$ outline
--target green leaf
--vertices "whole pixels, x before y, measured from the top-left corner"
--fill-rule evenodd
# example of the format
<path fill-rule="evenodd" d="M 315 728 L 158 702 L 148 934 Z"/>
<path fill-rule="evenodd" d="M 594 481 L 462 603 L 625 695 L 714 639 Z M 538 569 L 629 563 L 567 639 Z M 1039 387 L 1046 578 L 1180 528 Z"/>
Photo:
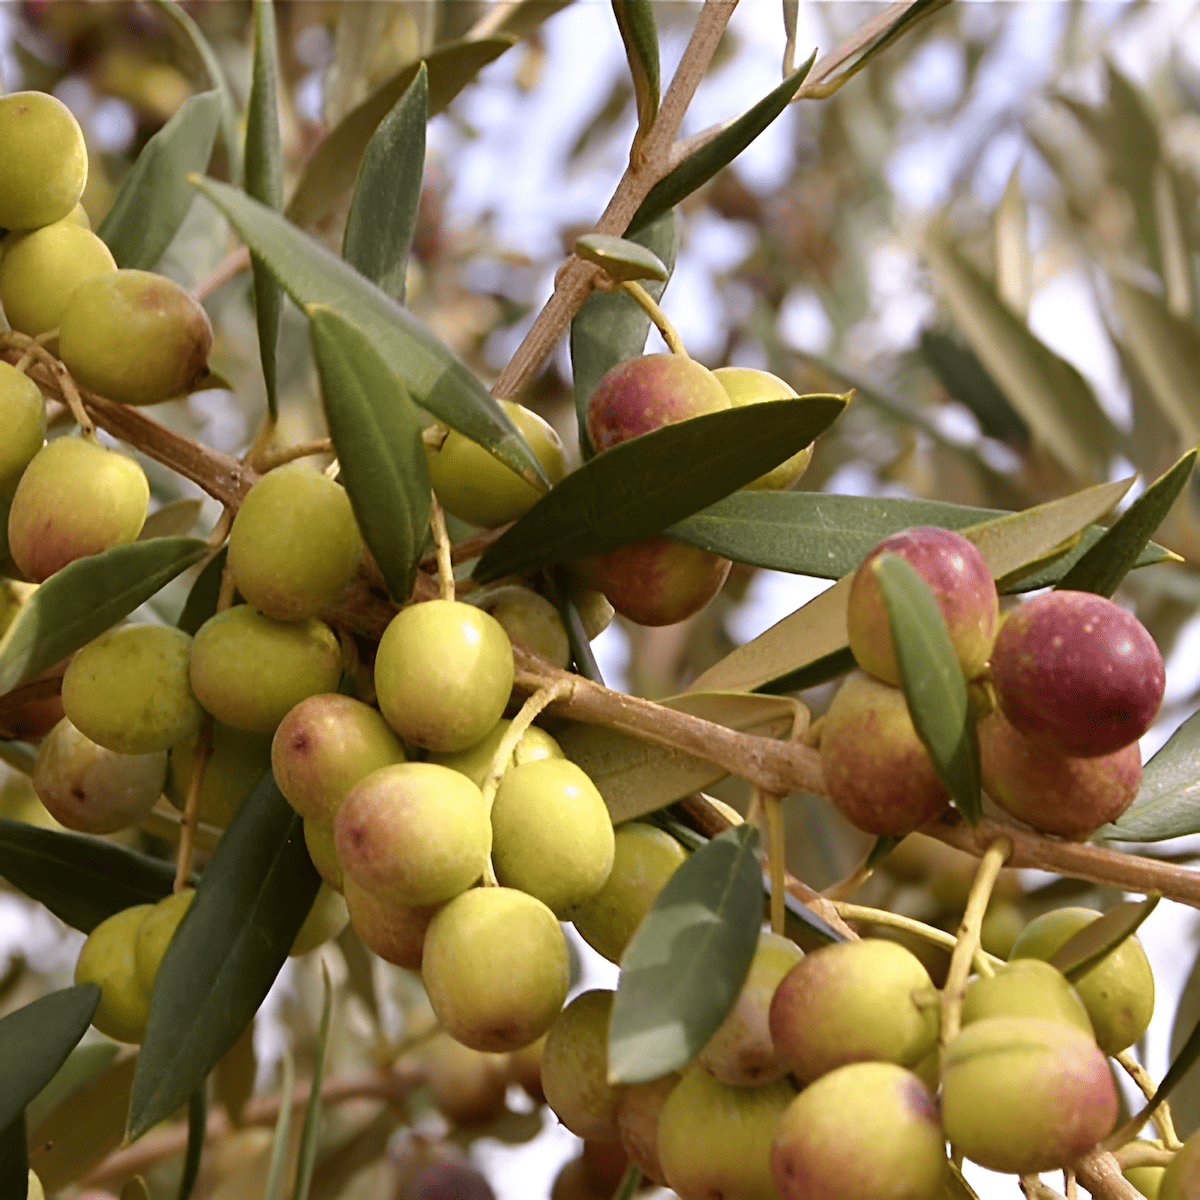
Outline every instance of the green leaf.
<path fill-rule="evenodd" d="M 228 218 L 253 251 L 259 253 L 298 306 L 321 305 L 336 311 L 368 337 L 378 354 L 406 386 L 414 400 L 452 428 L 487 447 L 499 459 L 535 486 L 546 486 L 546 477 L 538 460 L 500 406 L 462 362 L 403 307 L 317 241 L 305 234 L 283 217 L 232 188 L 210 179 L 192 180 Z"/>
<path fill-rule="evenodd" d="M 27 1132 L 23 1111 L 19 1111 L 13 1121 L 0 1128 L 0 1195 L 20 1200 L 28 1195 L 28 1176 L 29 1168 L 27 1146 Z"/>
<path fill-rule="evenodd" d="M 489 10 L 489 36 L 508 36 L 519 42 L 533 32 L 551 16 L 569 5 L 573 0 L 514 0 L 513 4 Z"/>
<path fill-rule="evenodd" d="M 756 948 L 763 911 L 763 887 L 756 827 L 741 824 L 714 838 L 677 868 L 627 946 L 609 1023 L 608 1072 L 610 1084 L 632 1084 L 653 1080 L 687 1065 L 717 1030 L 740 992 Z"/>
<path fill-rule="evenodd" d="M 801 666 L 778 677 L 764 682 L 752 690 L 756 694 L 782 695 L 804 690 L 830 681 L 848 673 L 856 668 L 856 662 L 852 653 L 848 645 L 820 656 Z"/>
<path fill-rule="evenodd" d="M 1001 511 L 931 501 L 800 492 L 736 491 L 670 527 L 667 532 L 673 538 L 732 559 L 760 567 L 820 578 L 837 579 L 856 570 L 868 553 L 885 538 L 898 531 L 920 525 L 933 525 L 956 530 L 1004 515 Z"/>
<path fill-rule="evenodd" d="M 226 149 L 231 181 L 240 185 L 242 158 L 239 133 L 239 107 L 227 80 L 217 55 L 194 20 L 175 0 L 153 0 L 154 4 L 165 14 L 196 52 L 204 69 L 209 87 L 217 91 L 221 101 L 220 126 Z"/>
<path fill-rule="evenodd" d="M 935 768 L 966 822 L 975 826 L 982 815 L 978 745 L 964 677 L 944 617 L 928 585 L 915 568 L 903 557 L 888 553 L 874 560 L 873 569 L 886 609 L 908 707 L 916 731 L 929 752 Z"/>
<path fill-rule="evenodd" d="M 274 1130 L 271 1158 L 267 1183 L 262 1200 L 281 1200 L 290 1136 L 292 1106 L 290 1102 L 281 1103 Z M 290 1046 L 284 1046 L 282 1062 L 282 1082 L 281 1097 L 290 1098 L 294 1089 L 295 1068 Z"/>
<path fill-rule="evenodd" d="M 631 149 L 631 158 L 636 155 L 658 113 L 660 90 L 658 38 L 650 0 L 612 0 L 614 14 L 623 41 L 633 83 L 638 117 L 638 126 Z"/>
<path fill-rule="evenodd" d="M 156 538 L 186 536 L 191 532 L 200 516 L 203 508 L 203 501 L 197 498 L 183 498 L 166 503 L 147 516 L 136 540 L 148 541 Z"/>
<path fill-rule="evenodd" d="M 187 181 L 188 174 L 205 170 L 211 155 L 220 115 L 220 99 L 216 90 L 189 97 L 174 115 L 145 145 L 95 233 L 106 243 L 120 268 L 150 269 L 156 264 L 181 226 L 196 196 Z"/>
<path fill-rule="evenodd" d="M 1200 330 L 1170 312 L 1161 298 L 1114 275 L 1109 276 L 1113 296 L 1121 319 L 1123 344 L 1142 375 L 1158 407 L 1176 431 L 1183 446 L 1193 446 L 1200 441 L 1200 375 L 1195 367 L 1200 358 Z"/>
<path fill-rule="evenodd" d="M 278 973 L 321 883 L 304 846 L 301 819 L 284 799 L 269 771 L 240 808 L 219 842 L 201 878 L 195 898 L 165 954 L 156 981 L 146 1033 L 139 1058 L 128 1113 L 128 1135 L 134 1140 L 183 1104 L 239 1036 L 254 1015 Z"/>
<path fill-rule="evenodd" d="M 631 296 L 622 292 L 595 292 L 588 297 L 571 323 L 570 349 L 581 455 L 585 461 L 594 455 L 586 430 L 586 405 L 600 378 L 615 364 L 642 353 L 652 320 Z M 679 230 L 673 209 L 668 211 L 643 229 L 626 239 L 644 247 L 654 254 L 670 271 L 673 267 L 679 243 Z M 649 280 L 644 286 L 655 301 L 661 300 L 666 284 Z"/>
<path fill-rule="evenodd" d="M 850 576 L 846 577 L 745 645 L 739 647 L 697 678 L 690 691 L 752 691 L 774 681 L 808 679 L 790 684 L 790 690 L 834 677 L 827 671 L 848 644 L 845 615 Z M 1018 574 L 1079 535 L 1080 531 L 1109 511 L 1127 491 L 1132 480 L 1097 485 L 1046 504 L 959 530 L 977 545 L 995 578 Z"/>
<path fill-rule="evenodd" d="M 297 1173 L 294 1200 L 307 1200 L 311 1184 L 316 1155 L 321 1111 L 321 1085 L 323 1077 L 332 1006 L 332 987 L 327 965 L 323 962 L 322 967 L 324 995 L 322 1013 L 315 1050 L 314 1069 L 298 1153 Z"/>
<path fill-rule="evenodd" d="M 1129 570 L 1133 568 L 1150 542 L 1150 536 L 1163 520 L 1191 474 L 1198 452 L 1193 449 L 1143 492 L 1113 524 L 1058 581 L 1057 588 L 1085 591 L 1111 597 Z"/>
<path fill-rule="evenodd" d="M 29 681 L 121 620 L 211 550 L 203 540 L 187 538 L 166 538 L 115 546 L 104 552 L 75 560 L 40 585 L 24 607 L 0 657 L 0 695 Z"/>
<path fill-rule="evenodd" d="M 1169 1046 L 1169 1054 L 1172 1059 L 1177 1056 L 1200 1021 L 1200 957 L 1194 961 L 1180 992 L 1172 1022 Z M 1186 1140 L 1200 1125 L 1200 1072 L 1189 1072 L 1173 1090 L 1171 1106 L 1173 1123 L 1180 1137 Z M 1181 945 L 1177 948 L 1181 958 L 1185 948 Z"/>
<path fill-rule="evenodd" d="M 1119 436 L 1079 371 L 1044 345 L 1000 300 L 991 284 L 955 247 L 935 236 L 927 239 L 927 257 L 942 285 L 944 296 L 959 327 L 981 362 L 1029 426 L 1036 441 L 1046 447 L 1075 478 L 1084 482 L 1105 478 L 1112 455 L 1121 448 Z"/>
<path fill-rule="evenodd" d="M 1147 1116 L 1154 1112 L 1170 1094 L 1179 1082 L 1187 1076 L 1200 1056 L 1200 1023 L 1197 1023 L 1178 1050 L 1166 1073 L 1162 1078 L 1152 1100 L 1148 1102 L 1143 1111 Z M 1176 1040 L 1174 1032 L 1171 1040 L 1173 1048 Z"/>
<path fill-rule="evenodd" d="M 555 605 L 567 634 L 572 661 L 576 672 L 591 681 L 604 685 L 602 674 L 594 656 L 581 615 L 570 594 L 568 577 L 565 568 L 558 567 L 551 574 L 549 597 Z"/>
<path fill-rule="evenodd" d="M 120 1200 L 151 1200 L 149 1191 L 141 1176 L 135 1176 L 123 1185 L 120 1195 Z"/>
<path fill-rule="evenodd" d="M 346 225 L 342 248 L 343 258 L 388 294 L 403 303 L 405 297 L 407 265 L 416 228 L 425 157 L 425 141 L 429 99 L 427 68 L 422 62 L 416 76 L 375 131 L 363 156 Z"/>
<path fill-rule="evenodd" d="M 695 191 L 731 162 L 780 115 L 799 88 L 816 58 L 815 50 L 808 60 L 779 84 L 766 96 L 705 144 L 691 154 L 652 187 L 628 224 L 623 236 L 630 238 Z"/>
<path fill-rule="evenodd" d="M 724 777 L 727 771 L 709 761 L 603 726 L 579 723 L 571 725 L 556 735 L 565 755 L 583 769 L 603 796 L 614 824 L 641 816 L 707 787 Z M 734 693 L 690 693 L 660 701 L 664 706 L 748 734 L 766 737 L 788 737 L 798 714 L 795 700 Z"/>
<path fill-rule="evenodd" d="M 376 352 L 370 340 L 331 309 L 314 306 L 308 308 L 313 351 L 321 378 L 325 412 L 344 483 L 360 528 L 394 599 L 401 602 L 410 595 L 429 526 L 432 489 L 421 439 L 420 418 L 403 384 Z"/>
<path fill-rule="evenodd" d="M 1041 566 L 1022 568 L 1016 574 L 997 581 L 998 590 L 1003 594 L 1023 593 L 1059 584 L 1108 532 L 1103 526 L 1090 526 L 1081 532 L 1068 549 L 1052 552 L 1047 556 Z M 1132 566 L 1138 568 L 1168 561 L 1177 561 L 1172 552 L 1154 542 L 1148 542 L 1141 551 Z"/>
<path fill-rule="evenodd" d="M 100 987 L 89 983 L 50 993 L 0 1018 L 0 1060 L 4 1065 L 4 1087 L 0 1091 L 0 1128 L 5 1128 L 22 1115 L 25 1108 L 50 1082 L 87 1030 L 100 999 Z"/>
<path fill-rule="evenodd" d="M 947 392 L 973 413 L 985 435 L 1025 447 L 1030 442 L 1030 430 L 1027 422 L 1011 404 L 973 351 L 947 334 L 927 329 L 921 336 L 920 351 L 923 358 Z"/>
<path fill-rule="evenodd" d="M 335 209 L 354 184 L 364 153 L 376 129 L 414 80 L 422 63 L 412 62 L 401 68 L 347 115 L 329 132 L 308 161 L 285 212 L 290 220 L 303 227 L 311 226 Z M 459 92 L 483 68 L 515 43 L 511 36 L 453 43 L 434 50 L 424 60 L 428 73 L 429 117 L 442 112 Z"/>
<path fill-rule="evenodd" d="M 39 902 L 67 924 L 86 933 L 113 914 L 138 904 L 154 903 L 171 893 L 175 874 L 173 864 L 85 834 L 47 829 L 0 817 L 0 876 L 26 895 Z"/>
<path fill-rule="evenodd" d="M 1102 827 L 1098 835 L 1111 840 L 1137 842 L 1158 841 L 1200 832 L 1200 711 L 1186 719 L 1144 767 L 1139 791 L 1129 808 L 1114 822 Z"/>
<path fill-rule="evenodd" d="M 254 0 L 253 7 L 255 32 L 250 91 L 246 111 L 245 184 L 247 195 L 275 209 L 281 209 L 283 201 L 283 163 L 277 95 L 278 54 L 273 0 Z M 277 349 L 282 309 L 282 297 L 279 287 L 266 265 L 256 256 L 252 256 L 254 306 L 269 418 L 274 421 L 277 416 Z"/>
<path fill-rule="evenodd" d="M 644 280 L 648 279 L 666 283 L 670 273 L 667 267 L 653 252 L 632 240 L 594 233 L 576 238 L 575 251 L 577 256 L 602 267 L 612 280 L 618 282 Z"/>
<path fill-rule="evenodd" d="M 203 623 L 215 614 L 227 553 L 227 546 L 223 546 L 217 554 L 213 556 L 200 572 L 190 590 L 182 612 L 177 622 L 177 627 L 193 636 Z"/>
<path fill-rule="evenodd" d="M 1047 960 L 1073 982 L 1080 978 L 1092 966 L 1116 948 L 1135 932 L 1155 908 L 1162 896 L 1153 892 L 1142 901 L 1128 901 L 1117 904 L 1070 938 Z"/>
<path fill-rule="evenodd" d="M 223 1106 L 234 1124 L 241 1125 L 244 1106 L 253 1093 L 258 1064 L 254 1048 L 254 1024 L 252 1020 L 234 1044 L 219 1061 L 215 1070 L 214 1097 L 219 1104 Z"/>
<path fill-rule="evenodd" d="M 482 555 L 473 575 L 481 582 L 518 571 L 602 552 L 656 533 L 750 481 L 810 443 L 834 421 L 846 404 L 845 396 L 808 396 L 713 412 L 664 427 L 613 446 L 584 464 L 543 497 Z"/>
<path fill-rule="evenodd" d="M 207 1080 L 200 1080 L 188 1101 L 187 1138 L 183 1169 L 177 1193 L 177 1200 L 189 1200 L 196 1184 L 207 1131 Z"/>
<path fill-rule="evenodd" d="M 116 1042 L 105 1040 L 76 1045 L 57 1072 L 36 1097 L 27 1104 L 25 1111 L 29 1127 L 34 1130 L 58 1107 L 89 1084 L 109 1067 L 121 1049 Z"/>

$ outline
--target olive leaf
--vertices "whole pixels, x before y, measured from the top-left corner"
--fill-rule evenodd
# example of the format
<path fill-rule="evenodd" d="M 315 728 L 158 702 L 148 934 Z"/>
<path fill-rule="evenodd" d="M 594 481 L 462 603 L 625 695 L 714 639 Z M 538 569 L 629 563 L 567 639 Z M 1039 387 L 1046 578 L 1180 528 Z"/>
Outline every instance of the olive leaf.
<path fill-rule="evenodd" d="M 843 396 L 812 396 L 774 401 L 709 413 L 646 433 L 609 448 L 566 477 L 482 554 L 473 575 L 481 582 L 526 569 L 606 551 L 656 533 L 746 483 L 808 445 L 836 419 L 848 399 Z"/>
<path fill-rule="evenodd" d="M 763 911 L 763 887 L 758 830 L 749 824 L 732 827 L 693 853 L 675 870 L 625 950 L 609 1026 L 608 1077 L 611 1084 L 632 1084 L 654 1080 L 689 1063 L 721 1024 L 739 994 L 754 955 Z"/>
<path fill-rule="evenodd" d="M 815 50 L 807 61 L 780 83 L 765 97 L 687 157 L 653 186 L 631 219 L 624 232 L 625 238 L 632 238 L 657 218 L 694 192 L 734 159 L 780 115 L 802 84 L 816 58 Z"/>
<path fill-rule="evenodd" d="M 851 575 L 846 575 L 831 587 L 751 641 L 739 647 L 697 678 L 690 689 L 698 691 L 721 690 L 752 691 L 784 678 L 797 679 L 816 670 L 815 682 L 832 677 L 821 673 L 848 644 L 845 615 Z M 977 545 L 994 576 L 1028 576 L 1031 563 L 1040 563 L 1053 553 L 1055 557 L 1088 526 L 1109 511 L 1130 487 L 1132 479 L 1096 485 L 1045 504 L 958 530 Z"/>
<path fill-rule="evenodd" d="M 21 892 L 39 902 L 67 924 L 86 933 L 111 915 L 138 904 L 154 903 L 171 893 L 175 873 L 173 864 L 85 834 L 45 828 L 0 817 L 0 875 Z"/>
<path fill-rule="evenodd" d="M 403 302 L 405 298 L 407 265 L 417 222 L 425 154 L 425 134 L 429 103 L 428 70 L 423 62 L 415 77 L 373 134 L 362 159 L 343 238 L 342 257 L 388 294 Z"/>
<path fill-rule="evenodd" d="M 898 554 L 884 553 L 871 563 L 886 610 L 904 691 L 915 730 L 926 747 L 939 776 L 967 823 L 977 825 L 982 813 L 978 743 L 965 680 L 946 622 L 928 585 L 912 564 Z"/>
<path fill-rule="evenodd" d="M 311 226 L 334 209 L 354 185 L 364 153 L 376 129 L 412 84 L 423 65 L 428 73 L 428 110 L 430 117 L 444 110 L 463 87 L 472 80 L 481 69 L 515 44 L 511 36 L 457 42 L 435 49 L 421 61 L 410 62 L 373 90 L 364 101 L 346 114 L 322 141 L 306 164 L 286 209 L 287 218 L 301 226 Z"/>
<path fill-rule="evenodd" d="M 539 461 L 496 400 L 458 358 L 401 305 L 320 243 L 280 215 L 230 186 L 192 176 L 192 182 L 225 214 L 253 252 L 258 253 L 296 304 L 305 309 L 313 304 L 335 311 L 369 339 L 378 355 L 404 384 L 414 400 L 452 428 L 484 446 L 535 487 L 544 488 L 548 482 Z"/>
<path fill-rule="evenodd" d="M 659 99 L 659 50 L 653 10 L 650 0 L 613 0 L 613 10 L 625 49 L 633 83 L 638 117 L 638 127 L 631 147 L 631 157 L 636 155 L 658 113 Z"/>
<path fill-rule="evenodd" d="M 431 496 L 429 473 L 421 441 L 421 420 L 406 390 L 365 336 L 332 310 L 313 305 L 308 308 L 313 351 L 321 378 L 325 413 L 344 482 L 358 525 L 394 599 L 401 602 L 410 595 L 430 524 Z"/>
<path fill-rule="evenodd" d="M 67 565 L 40 585 L 23 607 L 0 655 L 0 695 L 30 680 L 117 623 L 211 550 L 204 540 L 188 538 L 164 538 L 115 546 L 98 554 L 82 557 Z"/>
<path fill-rule="evenodd" d="M 127 1121 L 130 1138 L 137 1138 L 183 1105 L 239 1036 L 254 1015 L 278 973 L 315 897 L 320 881 L 305 849 L 301 820 L 280 793 L 270 772 L 266 772 L 222 836 L 199 882 L 196 895 L 165 954 L 156 979 L 148 1022 L 131 1094 Z"/>
<path fill-rule="evenodd" d="M 1136 566 L 1153 533 L 1165 517 L 1190 476 L 1197 457 L 1197 450 L 1192 450 L 1185 455 L 1167 472 L 1147 488 L 1087 550 L 1056 583 L 1057 588 L 1091 592 L 1110 598 L 1129 570 Z"/>
<path fill-rule="evenodd" d="M 207 1129 L 207 1080 L 202 1080 L 197 1086 L 188 1101 L 187 1116 L 187 1140 L 181 1177 L 177 1192 L 177 1200 L 189 1200 L 197 1182 Z"/>
<path fill-rule="evenodd" d="M 1155 893 L 1140 901 L 1128 901 L 1117 904 L 1074 934 L 1047 960 L 1073 982 L 1078 979 L 1092 966 L 1114 950 L 1132 935 L 1157 907 L 1162 896 Z"/>
<path fill-rule="evenodd" d="M 0 1018 L 0 1062 L 4 1062 L 4 1087 L 0 1092 L 0 1128 L 7 1128 L 52 1080 L 88 1028 L 100 999 L 100 987 L 89 983 L 49 993 Z"/>
<path fill-rule="evenodd" d="M 217 54 L 191 16 L 174 0 L 152 0 L 189 44 L 200 60 L 208 86 L 217 92 L 220 98 L 220 126 L 228 160 L 230 176 L 234 184 L 240 184 L 243 155 L 240 148 L 238 106 Z"/>
<path fill-rule="evenodd" d="M 0 1195 L 16 1197 L 26 1196 L 28 1189 L 28 1173 L 27 1130 L 23 1111 L 18 1111 L 16 1117 L 5 1126 L 0 1127 Z"/>
<path fill-rule="evenodd" d="M 1112 840 L 1136 842 L 1157 841 L 1200 832 L 1200 711 L 1185 720 L 1144 767 L 1139 791 L 1131 804 L 1121 816 L 1098 831 L 1098 836 Z"/>
<path fill-rule="evenodd" d="M 96 231 L 112 253 L 119 268 L 151 269 L 159 260 L 181 226 L 196 196 L 187 182 L 187 175 L 205 170 L 211 155 L 220 116 L 221 100 L 216 90 L 189 97 L 167 123 L 146 143 Z"/>
<path fill-rule="evenodd" d="M 283 200 L 283 170 L 277 92 L 277 43 L 273 0 L 254 0 L 253 8 L 255 32 L 250 91 L 246 109 L 245 184 L 247 195 L 275 209 L 281 209 Z M 252 254 L 253 298 L 269 418 L 277 418 L 277 348 L 282 310 L 282 295 L 278 284 L 262 260 Z"/>

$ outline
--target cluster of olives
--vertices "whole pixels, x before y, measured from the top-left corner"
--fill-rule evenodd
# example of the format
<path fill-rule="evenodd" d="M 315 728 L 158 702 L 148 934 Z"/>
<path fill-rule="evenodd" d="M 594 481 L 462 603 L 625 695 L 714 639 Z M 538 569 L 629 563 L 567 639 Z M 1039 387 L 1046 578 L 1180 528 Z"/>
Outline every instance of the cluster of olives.
<path fill-rule="evenodd" d="M 877 835 L 903 836 L 947 809 L 950 799 L 914 726 L 900 685 L 900 672 L 875 567 L 885 553 L 903 556 L 927 583 L 942 613 L 966 680 L 989 683 L 996 708 L 978 723 L 983 788 L 1001 808 L 1042 832 L 1080 839 L 1120 815 L 1135 797 L 1142 775 L 1137 741 L 1157 715 L 1166 683 L 1163 662 L 1152 637 L 1131 613 L 1104 596 L 1062 589 L 1042 594 L 1001 616 L 996 589 L 984 560 L 972 543 L 958 533 L 934 527 L 919 527 L 891 535 L 870 552 L 852 579 L 846 619 L 851 649 L 863 672 L 846 679 L 832 702 L 821 732 L 821 759 L 829 795 L 842 813 L 859 828 Z"/>
<path fill-rule="evenodd" d="M 947 1171 L 947 1141 L 973 1161 L 996 1171 L 1026 1174 L 1068 1167 L 1111 1131 L 1119 1102 L 1105 1056 L 1123 1051 L 1144 1033 L 1153 1011 L 1154 981 L 1139 942 L 1130 937 L 1071 983 L 1047 959 L 1100 914 L 1087 909 L 1060 909 L 1033 920 L 1018 939 L 1008 963 L 969 984 L 958 1033 L 941 1047 L 939 994 L 921 961 L 895 941 L 868 938 L 832 945 L 804 955 L 790 940 L 762 931 L 744 986 L 721 1026 L 685 1071 L 629 1087 L 608 1083 L 607 1042 L 614 993 L 598 989 L 576 996 L 552 1025 L 541 1053 L 540 1078 L 546 1101 L 565 1125 L 589 1143 L 618 1143 L 648 1178 L 691 1200 L 717 1195 L 778 1197 L 782 1200 L 932 1200 L 941 1195 Z"/>
<path fill-rule="evenodd" d="M 591 445 L 598 452 L 667 425 L 712 412 L 765 401 L 797 397 L 795 390 L 776 376 L 758 369 L 727 367 L 712 371 L 680 354 L 651 354 L 619 362 L 601 377 L 588 401 L 585 422 Z M 720 589 L 732 568 L 730 560 L 663 536 L 653 536 L 589 558 L 579 566 L 584 577 L 608 598 L 617 612 L 640 625 L 657 626 L 676 623 L 699 611 Z M 746 486 L 755 490 L 783 490 L 795 484 L 807 466 L 812 453 L 809 446 Z"/>
<path fill-rule="evenodd" d="M 114 400 L 141 406 L 183 394 L 204 369 L 214 336 L 205 310 L 173 281 L 149 272 L 118 268 L 106 244 L 93 232 L 79 202 L 87 179 L 87 154 L 82 131 L 68 108 L 46 92 L 22 92 L 0 97 L 0 144 L 5 147 L 5 172 L 0 184 L 0 227 L 9 231 L 0 245 L 0 303 L 11 329 L 53 347 L 77 384 Z M 24 577 L 39 583 L 75 559 L 137 538 L 145 518 L 149 493 L 146 478 L 136 462 L 91 440 L 64 437 L 45 445 L 45 402 L 33 381 L 10 365 L 0 362 L 0 419 L 7 433 L 0 454 L 0 493 L 11 502 L 7 531 L 8 554 Z"/>

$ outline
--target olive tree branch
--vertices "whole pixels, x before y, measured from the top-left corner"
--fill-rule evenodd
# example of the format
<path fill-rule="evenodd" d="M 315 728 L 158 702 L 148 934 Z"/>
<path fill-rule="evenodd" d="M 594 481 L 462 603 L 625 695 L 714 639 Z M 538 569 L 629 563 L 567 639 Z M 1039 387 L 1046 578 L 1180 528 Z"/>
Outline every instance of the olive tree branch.
<path fill-rule="evenodd" d="M 638 154 L 631 161 L 592 232 L 611 235 L 621 235 L 649 191 L 670 169 L 670 152 L 686 110 L 720 40 L 738 0 L 705 0 L 687 47 Z M 507 398 L 518 395 L 540 367 L 592 289 L 599 267 L 572 254 L 557 272 L 554 291 L 492 389 L 496 397 Z"/>

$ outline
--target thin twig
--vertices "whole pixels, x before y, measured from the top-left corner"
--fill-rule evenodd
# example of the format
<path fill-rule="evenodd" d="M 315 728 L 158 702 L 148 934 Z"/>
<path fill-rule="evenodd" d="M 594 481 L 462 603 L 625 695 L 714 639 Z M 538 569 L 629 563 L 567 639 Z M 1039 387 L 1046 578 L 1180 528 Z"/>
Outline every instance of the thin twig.
<path fill-rule="evenodd" d="M 205 716 L 193 754 L 191 772 L 180 829 L 180 839 L 177 851 L 176 871 L 173 888 L 176 893 L 183 890 L 188 884 L 199 816 L 200 793 L 207 764 L 212 748 L 213 730 L 213 719 Z"/>
<path fill-rule="evenodd" d="M 221 286 L 249 268 L 251 260 L 249 248 L 245 246 L 240 246 L 230 252 L 205 279 L 199 282 L 190 289 L 190 295 L 201 303 Z"/>
<path fill-rule="evenodd" d="M 982 922 L 997 876 L 1012 852 L 1012 844 L 1007 837 L 1000 836 L 988 847 L 980 861 L 960 925 L 945 984 L 941 992 L 941 1020 L 939 1042 L 944 1049 L 960 1031 L 961 1011 L 971 965 L 979 951 Z"/>
<path fill-rule="evenodd" d="M 736 5 L 736 0 L 706 0 L 686 49 L 635 162 L 630 163 L 592 232 L 620 236 L 654 184 L 670 171 L 670 150 L 687 108 L 717 46 Z M 534 376 L 589 293 L 599 268 L 572 254 L 558 272 L 553 293 L 492 389 L 494 395 L 502 399 L 516 396 Z"/>

